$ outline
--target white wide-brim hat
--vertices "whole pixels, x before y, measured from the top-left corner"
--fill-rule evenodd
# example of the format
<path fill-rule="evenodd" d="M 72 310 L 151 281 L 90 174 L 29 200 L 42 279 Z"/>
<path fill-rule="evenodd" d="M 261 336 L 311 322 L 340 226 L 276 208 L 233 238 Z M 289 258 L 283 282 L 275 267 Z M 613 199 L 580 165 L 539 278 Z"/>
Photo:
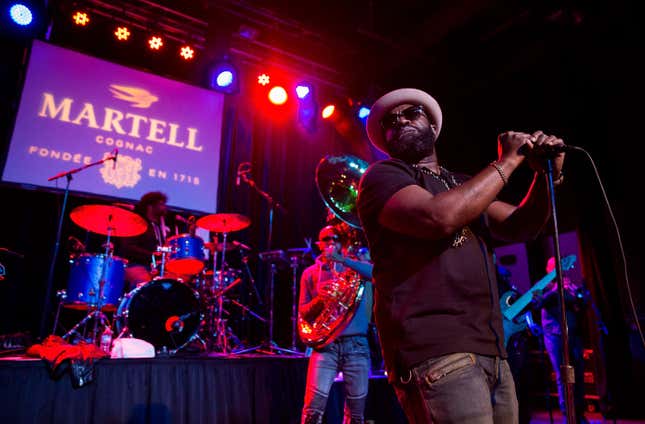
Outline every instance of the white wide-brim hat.
<path fill-rule="evenodd" d="M 438 137 L 441 130 L 442 122 L 442 111 L 437 101 L 427 93 L 421 90 L 412 88 L 402 88 L 390 92 L 382 96 L 373 104 L 367 119 L 366 128 L 368 137 L 372 144 L 378 149 L 386 153 L 385 145 L 384 132 L 380 122 L 385 115 L 390 112 L 393 108 L 402 104 L 418 105 L 422 105 L 429 116 L 431 123 L 436 126 L 436 131 L 435 136 Z"/>

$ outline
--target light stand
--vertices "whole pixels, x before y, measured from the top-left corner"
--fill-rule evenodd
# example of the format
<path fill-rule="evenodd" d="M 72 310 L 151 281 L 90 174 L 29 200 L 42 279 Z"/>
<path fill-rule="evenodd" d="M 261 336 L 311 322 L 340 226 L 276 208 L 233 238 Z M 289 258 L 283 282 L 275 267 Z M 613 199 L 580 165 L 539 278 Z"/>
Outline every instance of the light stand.
<path fill-rule="evenodd" d="M 60 240 L 69 194 L 69 189 L 73 174 L 77 173 L 83 170 L 103 163 L 109 160 L 113 160 L 116 165 L 117 154 L 113 152 L 113 154 L 102 159 L 68 171 L 63 172 L 49 178 L 48 181 L 53 181 L 66 176 L 67 183 L 64 192 L 63 202 L 59 216 L 59 220 L 56 233 L 54 247 L 50 263 L 46 286 L 43 309 L 40 326 L 40 333 L 41 340 L 45 335 L 45 331 L 46 323 L 50 313 L 50 298 L 52 290 L 55 267 L 59 253 L 60 247 Z"/>
<path fill-rule="evenodd" d="M 570 358 L 568 328 L 566 315 L 565 294 L 562 271 L 557 212 L 554 186 L 553 179 L 553 161 L 549 157 L 546 162 L 547 166 L 548 190 L 551 203 L 554 232 L 553 238 L 554 244 L 554 252 L 558 290 L 558 299 L 560 312 L 562 337 L 563 362 L 560 367 L 560 374 L 565 390 L 565 399 L 567 424 L 575 424 L 574 388 L 575 380 L 575 373 Z"/>

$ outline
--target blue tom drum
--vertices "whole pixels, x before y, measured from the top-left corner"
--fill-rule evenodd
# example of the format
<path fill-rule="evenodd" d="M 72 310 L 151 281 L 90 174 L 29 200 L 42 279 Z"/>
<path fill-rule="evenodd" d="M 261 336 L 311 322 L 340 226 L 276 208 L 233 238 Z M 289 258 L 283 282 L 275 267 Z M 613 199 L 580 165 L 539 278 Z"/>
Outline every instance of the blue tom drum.
<path fill-rule="evenodd" d="M 108 257 L 104 254 L 94 254 L 84 253 L 70 260 L 71 265 L 66 293 L 65 307 L 75 309 L 86 309 L 98 306 L 99 301 L 100 283 L 102 276 L 105 275 L 105 283 L 103 287 L 102 310 L 107 311 L 115 311 L 123 294 L 125 281 L 124 277 L 126 260 L 115 256 Z"/>
<path fill-rule="evenodd" d="M 170 249 L 169 259 L 166 262 L 166 270 L 172 273 L 183 275 L 192 275 L 200 273 L 204 267 L 205 256 L 204 251 L 204 242 L 200 237 L 192 236 L 189 234 L 181 234 L 167 238 L 167 244 Z"/>

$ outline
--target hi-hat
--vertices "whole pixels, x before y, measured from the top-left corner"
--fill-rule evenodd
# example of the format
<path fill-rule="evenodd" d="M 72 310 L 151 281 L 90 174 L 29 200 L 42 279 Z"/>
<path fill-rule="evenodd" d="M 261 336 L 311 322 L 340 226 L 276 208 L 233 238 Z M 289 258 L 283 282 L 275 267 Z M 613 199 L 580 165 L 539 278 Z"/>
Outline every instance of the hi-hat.
<path fill-rule="evenodd" d="M 221 233 L 225 233 L 237 231 L 247 228 L 250 225 L 251 221 L 248 217 L 238 214 L 230 213 L 221 213 L 204 216 L 196 221 L 196 226 L 214 232 Z"/>
<path fill-rule="evenodd" d="M 118 207 L 106 205 L 84 205 L 76 207 L 69 215 L 72 221 L 81 227 L 89 231 L 103 235 L 108 235 L 120 237 L 129 237 L 139 235 L 146 231 L 147 227 L 147 223 L 142 217 L 135 213 Z"/>

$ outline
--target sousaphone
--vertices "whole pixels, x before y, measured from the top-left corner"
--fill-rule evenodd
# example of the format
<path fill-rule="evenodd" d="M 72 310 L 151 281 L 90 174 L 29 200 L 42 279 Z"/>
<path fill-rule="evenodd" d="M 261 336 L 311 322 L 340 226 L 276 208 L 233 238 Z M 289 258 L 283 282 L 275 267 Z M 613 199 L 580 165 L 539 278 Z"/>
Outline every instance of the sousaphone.
<path fill-rule="evenodd" d="M 336 274 L 334 279 L 330 284 L 333 289 L 333 294 L 306 316 L 298 314 L 298 326 L 300 338 L 306 345 L 316 348 L 321 348 L 332 342 L 343 330 L 353 317 L 362 298 L 365 286 L 358 273 L 348 268 L 344 271 Z M 335 216 L 354 229 L 360 230 L 361 226 L 356 209 L 357 205 L 358 187 L 360 179 L 368 166 L 367 162 L 351 155 L 333 156 L 328 155 L 321 160 L 316 169 L 316 185 L 325 204 Z"/>

